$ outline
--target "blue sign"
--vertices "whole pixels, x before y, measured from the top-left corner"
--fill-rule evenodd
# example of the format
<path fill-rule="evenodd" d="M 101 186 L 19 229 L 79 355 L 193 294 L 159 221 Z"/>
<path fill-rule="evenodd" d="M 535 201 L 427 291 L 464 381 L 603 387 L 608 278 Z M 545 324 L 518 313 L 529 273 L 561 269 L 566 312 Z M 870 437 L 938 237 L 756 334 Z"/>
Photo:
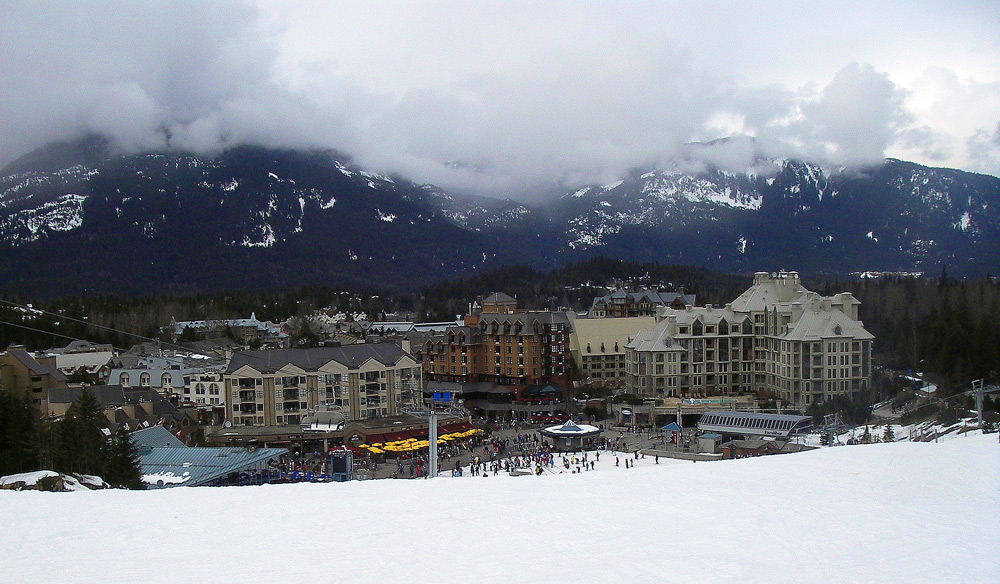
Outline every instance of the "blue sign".
<path fill-rule="evenodd" d="M 447 403 L 451 401 L 451 392 L 433 392 L 433 402 L 442 402 Z"/>

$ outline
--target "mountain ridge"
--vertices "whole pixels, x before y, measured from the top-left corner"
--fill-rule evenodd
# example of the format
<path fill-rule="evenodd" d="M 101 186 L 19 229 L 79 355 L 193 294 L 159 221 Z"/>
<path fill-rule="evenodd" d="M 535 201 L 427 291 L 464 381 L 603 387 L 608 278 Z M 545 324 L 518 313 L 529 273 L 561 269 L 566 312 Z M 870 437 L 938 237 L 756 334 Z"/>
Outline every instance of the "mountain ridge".
<path fill-rule="evenodd" d="M 62 290 L 74 293 L 188 293 L 225 288 L 273 288 L 325 283 L 362 283 L 404 288 L 517 263 L 545 269 L 597 256 L 703 266 L 726 271 L 790 268 L 805 272 L 934 271 L 944 263 L 954 275 L 986 273 L 1000 264 L 1000 178 L 949 169 L 936 169 L 893 159 L 865 169 L 841 169 L 828 173 L 819 165 L 793 160 L 772 161 L 773 173 L 736 173 L 708 165 L 698 172 L 655 169 L 635 172 L 613 184 L 572 189 L 554 198 L 533 203 L 454 194 L 435 187 L 366 171 L 333 150 L 278 150 L 241 145 L 209 158 L 186 153 L 116 154 L 94 137 L 79 145 L 40 151 L 9 164 L 0 175 L 0 291 L 8 293 Z"/>

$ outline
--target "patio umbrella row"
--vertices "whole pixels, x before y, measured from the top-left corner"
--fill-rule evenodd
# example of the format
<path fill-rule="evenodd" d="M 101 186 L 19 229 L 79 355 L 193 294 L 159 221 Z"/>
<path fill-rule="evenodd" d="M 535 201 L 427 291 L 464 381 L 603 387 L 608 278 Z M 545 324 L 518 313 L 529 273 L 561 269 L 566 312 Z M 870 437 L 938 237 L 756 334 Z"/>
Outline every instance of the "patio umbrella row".
<path fill-rule="evenodd" d="M 412 438 L 384 443 L 361 444 L 357 447 L 364 449 L 373 454 L 381 454 L 387 452 L 408 452 L 418 450 L 429 447 L 429 441 Z M 471 429 L 467 431 L 447 434 L 438 437 L 437 444 L 442 445 L 454 440 L 458 440 L 483 433 L 482 429 Z"/>

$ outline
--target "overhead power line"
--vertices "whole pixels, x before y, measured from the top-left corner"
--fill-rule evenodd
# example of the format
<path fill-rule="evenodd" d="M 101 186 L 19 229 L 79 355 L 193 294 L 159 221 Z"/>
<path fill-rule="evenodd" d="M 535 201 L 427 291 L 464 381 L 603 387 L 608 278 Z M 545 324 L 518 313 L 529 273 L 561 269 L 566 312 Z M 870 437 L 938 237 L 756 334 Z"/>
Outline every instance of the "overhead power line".
<path fill-rule="evenodd" d="M 4 304 L 32 313 L 40 313 L 64 320 L 71 321 L 101 330 L 107 331 L 153 343 L 170 348 L 187 351 L 184 347 L 170 342 L 162 341 L 158 339 L 147 337 L 139 334 L 89 322 L 85 320 L 74 318 L 63 314 L 55 313 L 37 308 L 1 299 L 0 304 Z M 8 321 L 0 321 L 6 324 L 42 333 L 51 334 L 74 340 L 78 340 L 88 342 L 93 342 L 86 339 L 81 339 L 48 331 L 15 324 Z M 116 347 L 120 351 L 125 351 Z"/>

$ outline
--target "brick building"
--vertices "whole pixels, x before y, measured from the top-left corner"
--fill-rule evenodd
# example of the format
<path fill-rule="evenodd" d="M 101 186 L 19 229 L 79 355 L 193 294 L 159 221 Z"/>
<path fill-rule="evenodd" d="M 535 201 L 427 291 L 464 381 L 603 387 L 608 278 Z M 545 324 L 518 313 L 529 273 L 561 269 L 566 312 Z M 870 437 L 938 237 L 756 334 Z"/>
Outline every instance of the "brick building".
<path fill-rule="evenodd" d="M 515 300 L 506 294 L 497 293 L 483 300 L 474 312 L 465 317 L 464 324 L 449 327 L 443 332 L 428 336 L 421 346 L 422 368 L 428 391 L 437 388 L 464 394 L 490 394 L 519 400 L 538 393 L 540 387 L 553 386 L 559 389 L 563 399 L 567 398 L 571 383 L 569 336 L 571 331 L 570 320 L 566 314 L 546 311 L 520 311 Z"/>

